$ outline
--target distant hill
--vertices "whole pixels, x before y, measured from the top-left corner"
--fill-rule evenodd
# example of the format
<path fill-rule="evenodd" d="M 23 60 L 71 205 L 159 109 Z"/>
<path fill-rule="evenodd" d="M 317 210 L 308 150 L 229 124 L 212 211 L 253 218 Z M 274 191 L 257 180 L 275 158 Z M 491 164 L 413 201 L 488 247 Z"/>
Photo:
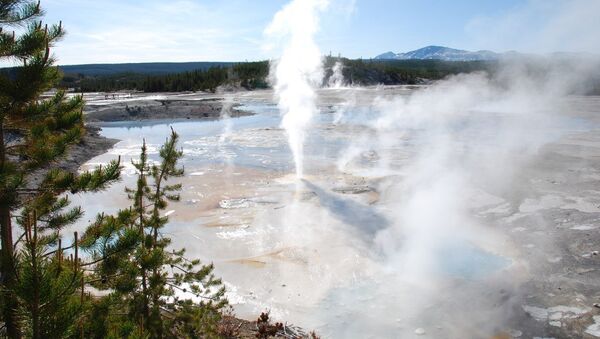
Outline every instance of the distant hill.
<path fill-rule="evenodd" d="M 163 74 L 180 73 L 188 71 L 201 70 L 206 70 L 215 67 L 229 67 L 236 63 L 230 62 L 192 62 L 172 63 L 162 62 L 160 63 L 135 63 L 113 64 L 97 64 L 75 65 L 69 65 L 59 66 L 62 71 L 67 74 L 81 74 L 87 76 L 105 76 L 125 73 L 148 74 Z"/>
<path fill-rule="evenodd" d="M 497 53 L 485 50 L 474 52 L 449 48 L 441 46 L 427 46 L 427 47 L 404 53 L 399 53 L 389 52 L 379 55 L 374 59 L 383 60 L 432 60 L 455 61 L 487 61 L 501 59 L 502 54 Z"/>

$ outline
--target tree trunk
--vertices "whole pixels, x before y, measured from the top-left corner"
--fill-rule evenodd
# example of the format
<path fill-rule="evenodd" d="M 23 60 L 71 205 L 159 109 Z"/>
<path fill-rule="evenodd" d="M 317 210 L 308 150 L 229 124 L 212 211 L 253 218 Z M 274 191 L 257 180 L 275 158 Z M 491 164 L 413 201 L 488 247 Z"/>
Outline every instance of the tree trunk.
<path fill-rule="evenodd" d="M 10 208 L 7 206 L 0 206 L 0 233 L 2 249 L 1 254 L 1 264 L 2 286 L 4 290 L 4 303 L 2 311 L 8 338 L 20 338 L 21 334 L 17 323 L 16 314 L 17 301 L 14 294 L 14 289 L 16 280 L 14 262 L 14 254 Z"/>
<path fill-rule="evenodd" d="M 16 278 L 15 273 L 14 253 L 12 232 L 11 213 L 10 206 L 3 203 L 0 207 L 0 242 L 2 247 L 0 257 L 0 270 L 2 287 L 4 291 L 4 303 L 2 312 L 5 323 L 8 338 L 20 338 L 21 336 L 17 322 L 16 313 L 17 301 L 14 294 L 14 289 Z M 5 172 L 6 154 L 3 121 L 0 121 L 0 173 Z M 6 192 L 4 187 L 0 187 L 0 199 L 6 201 Z"/>
<path fill-rule="evenodd" d="M 150 329 L 150 321 L 149 300 L 147 284 L 147 273 L 145 267 L 140 267 L 142 272 L 142 290 L 144 302 L 143 309 L 143 317 L 144 321 Z M 140 221 L 139 230 L 141 239 L 142 241 L 141 245 L 142 249 L 142 260 L 146 260 L 146 246 L 145 241 L 144 218 L 143 220 L 144 211 L 143 188 L 138 188 L 139 192 L 139 206 L 138 210 Z M 140 176 L 141 178 L 144 174 L 142 169 Z"/>
<path fill-rule="evenodd" d="M 40 302 L 40 282 L 38 268 L 38 264 L 37 266 L 39 260 L 37 250 L 37 216 L 34 212 L 33 219 L 33 223 L 29 222 L 28 226 L 29 228 L 33 227 L 33 237 L 34 238 L 30 239 L 32 267 L 33 273 L 33 280 L 34 292 L 32 310 L 31 309 L 32 317 L 32 327 L 33 339 L 41 339 L 40 322 L 40 314 L 39 310 Z"/>
<path fill-rule="evenodd" d="M 163 327 L 162 318 L 160 312 L 160 308 L 159 301 L 162 291 L 155 286 L 152 291 L 153 307 L 153 315 L 156 319 L 154 320 L 157 322 L 156 327 L 157 332 L 156 335 L 157 338 L 163 338 Z M 156 191 L 154 196 L 153 209 L 153 217 L 156 223 L 158 223 L 159 213 L 157 202 L 159 200 L 160 192 L 162 181 L 164 174 L 164 169 L 163 169 L 156 184 Z M 156 250 L 157 246 L 158 234 L 158 224 L 154 224 L 153 227 L 153 240 L 152 249 Z M 153 269 L 153 279 L 156 281 L 160 281 L 158 277 L 160 273 L 159 269 L 155 266 Z"/>
<path fill-rule="evenodd" d="M 0 167 L 0 171 L 3 171 L 4 169 L 5 164 L 6 160 L 6 147 L 5 143 L 4 126 L 4 117 L 0 117 Z"/>

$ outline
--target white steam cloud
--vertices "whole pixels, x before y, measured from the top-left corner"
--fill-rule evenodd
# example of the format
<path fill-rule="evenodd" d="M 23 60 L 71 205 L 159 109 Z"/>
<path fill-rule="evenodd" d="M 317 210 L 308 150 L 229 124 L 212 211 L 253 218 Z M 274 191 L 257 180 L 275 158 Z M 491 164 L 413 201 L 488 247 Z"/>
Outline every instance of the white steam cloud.
<path fill-rule="evenodd" d="M 280 111 L 283 116 L 282 125 L 288 135 L 290 147 L 293 154 L 298 178 L 303 178 L 303 151 L 306 134 L 306 130 L 309 126 L 313 117 L 317 112 L 315 89 L 319 87 L 323 78 L 322 55 L 314 39 L 319 27 L 319 13 L 328 6 L 328 0 L 294 0 L 277 13 L 265 32 L 269 37 L 283 43 L 283 51 L 281 57 L 272 63 L 271 76 Z"/>
<path fill-rule="evenodd" d="M 339 89 L 340 88 L 344 85 L 343 64 L 342 62 L 338 61 L 337 61 L 332 68 L 332 74 L 328 81 L 328 86 L 331 88 Z"/>
<path fill-rule="evenodd" d="M 506 224 L 502 216 L 509 216 L 518 211 L 523 199 L 518 193 L 527 189 L 527 181 L 520 181 L 524 168 L 535 161 L 541 147 L 556 140 L 568 129 L 569 121 L 564 100 L 590 73 L 590 69 L 598 70 L 598 64 L 585 65 L 562 62 L 545 64 L 537 59 L 537 66 L 544 70 L 543 75 L 525 71 L 532 65 L 517 63 L 504 65 L 492 75 L 481 73 L 457 75 L 416 92 L 409 96 L 380 97 L 373 106 L 379 115 L 362 137 L 352 137 L 356 141 L 340 154 L 341 170 L 355 175 L 376 178 L 382 195 L 379 210 L 390 224 L 376 233 L 374 243 L 381 254 L 381 263 L 386 269 L 385 278 L 379 280 L 377 289 L 388 291 L 397 303 L 370 314 L 389 320 L 388 313 L 401 315 L 409 331 L 400 337 L 410 337 L 415 328 L 422 326 L 429 328 L 443 322 L 453 323 L 454 329 L 444 328 L 448 337 L 473 337 L 483 333 L 490 336 L 506 329 L 506 316 L 518 301 L 518 277 L 493 272 L 519 272 L 520 262 L 512 257 L 513 249 L 507 245 L 506 236 L 492 227 L 495 223 Z M 377 154 L 377 166 L 364 166 L 359 160 L 369 151 Z M 377 324 L 355 319 L 355 326 L 369 332 L 377 330 Z M 508 291 L 509 297 L 502 303 L 482 291 Z M 444 312 L 437 320 L 428 309 L 432 304 Z M 467 280 L 461 286 L 450 281 L 457 277 Z M 385 304 L 386 300 L 372 299 L 372 304 Z"/>

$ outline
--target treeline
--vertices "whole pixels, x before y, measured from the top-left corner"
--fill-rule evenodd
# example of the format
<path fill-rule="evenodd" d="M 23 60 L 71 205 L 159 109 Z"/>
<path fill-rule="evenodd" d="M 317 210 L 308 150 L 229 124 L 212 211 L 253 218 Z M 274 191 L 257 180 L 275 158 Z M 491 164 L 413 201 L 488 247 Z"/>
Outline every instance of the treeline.
<path fill-rule="evenodd" d="M 237 63 L 234 62 L 145 62 L 141 63 L 100 64 L 66 65 L 58 66 L 64 74 L 82 74 L 90 76 L 105 76 L 117 74 L 131 73 L 150 74 L 163 74 L 180 73 L 188 71 L 202 70 L 206 70 L 213 67 L 229 67 Z"/>
<path fill-rule="evenodd" d="M 62 88 L 72 88 L 79 92 L 108 92 L 126 90 L 149 92 L 214 91 L 220 86 L 225 86 L 229 85 L 249 89 L 259 89 L 268 87 L 269 61 L 264 61 L 233 64 L 232 66 L 217 66 L 206 69 L 167 74 L 123 73 L 119 74 L 94 76 L 81 74 L 66 74 L 61 84 Z M 326 57 L 325 62 L 326 76 L 324 82 L 333 74 L 332 68 L 336 62 L 342 62 L 344 79 L 348 84 L 361 85 L 378 85 L 418 84 L 426 80 L 438 80 L 452 74 L 485 70 L 489 69 L 494 63 L 482 61 L 460 62 L 450 62 L 435 60 L 354 60 L 343 58 Z"/>
<path fill-rule="evenodd" d="M 375 85 L 382 84 L 387 85 L 416 84 L 421 83 L 425 80 L 438 80 L 454 74 L 467 73 L 477 71 L 490 70 L 495 63 L 484 61 L 452 62 L 437 60 L 365 60 L 361 59 L 355 60 L 348 59 L 326 58 L 326 64 L 327 74 L 329 77 L 332 73 L 331 69 L 334 64 L 339 61 L 344 65 L 343 70 L 344 79 L 350 84 L 357 85 Z"/>
<path fill-rule="evenodd" d="M 81 74 L 66 74 L 60 85 L 64 88 L 73 88 L 79 92 L 108 92 L 124 90 L 130 90 L 150 92 L 215 91 L 219 86 L 226 85 L 238 86 L 248 89 L 266 88 L 268 85 L 266 80 L 268 75 L 269 66 L 267 61 L 261 62 L 251 62 L 235 64 L 229 67 L 221 66 L 212 67 L 205 70 L 199 70 L 168 74 L 155 74 L 127 73 L 103 76 L 88 76 Z"/>

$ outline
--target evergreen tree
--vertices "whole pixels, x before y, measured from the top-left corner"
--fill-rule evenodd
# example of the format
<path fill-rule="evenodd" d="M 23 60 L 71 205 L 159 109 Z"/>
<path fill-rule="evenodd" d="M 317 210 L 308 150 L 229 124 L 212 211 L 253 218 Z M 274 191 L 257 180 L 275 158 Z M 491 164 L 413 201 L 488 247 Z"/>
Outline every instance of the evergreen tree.
<path fill-rule="evenodd" d="M 201 266 L 199 260 L 186 260 L 184 250 L 169 250 L 171 240 L 160 231 L 168 222 L 168 217 L 163 215 L 168 202 L 179 200 L 180 184 L 167 184 L 169 178 L 183 176 L 183 170 L 176 166 L 183 153 L 177 149 L 178 136 L 173 130 L 171 135 L 160 149 L 160 163 L 149 162 L 145 141 L 141 149 L 140 160 L 132 162 L 137 172 L 137 186 L 133 189 L 126 189 L 133 205 L 114 216 L 100 215 L 84 236 L 83 243 L 97 263 L 95 270 L 99 288 L 111 290 L 112 304 L 100 304 L 96 307 L 108 309 L 109 315 L 99 320 L 105 325 L 92 324 L 88 330 L 105 332 L 114 337 L 125 337 L 130 336 L 156 338 L 202 337 L 214 334 L 220 317 L 220 311 L 227 303 L 221 281 L 213 276 L 213 265 Z"/>
<path fill-rule="evenodd" d="M 63 249 L 56 250 L 63 228 L 77 220 L 82 215 L 79 207 L 66 211 L 70 198 L 62 193 L 100 190 L 119 177 L 119 164 L 116 160 L 104 168 L 78 175 L 52 166 L 68 151 L 69 146 L 80 142 L 85 132 L 83 117 L 83 99 L 78 96 L 70 98 L 60 90 L 45 100 L 41 95 L 56 86 L 61 77 L 49 50 L 65 33 L 61 24 L 48 26 L 37 20 L 43 13 L 38 2 L 26 0 L 0 0 L 0 60 L 16 62 L 19 66 L 0 73 L 0 234 L 1 246 L 0 267 L 2 290 L 2 319 L 7 336 L 17 339 L 24 334 L 35 338 L 64 336 L 71 321 L 78 316 L 69 301 L 77 288 L 81 273 L 77 263 L 62 261 Z M 23 34 L 16 34 L 11 29 L 23 28 Z M 22 228 L 14 229 L 15 219 Z M 18 235 L 16 242 L 12 234 Z"/>
<path fill-rule="evenodd" d="M 77 254 L 69 260 L 64 261 L 62 249 L 50 252 L 47 244 L 53 236 L 43 235 L 43 227 L 39 226 L 34 214 L 24 220 L 25 241 L 18 255 L 18 275 L 19 283 L 16 288 L 16 293 L 22 306 L 19 315 L 25 336 L 29 338 L 59 338 L 73 335 L 76 331 L 84 309 L 84 298 L 77 296 L 78 287 L 82 289 L 83 274 L 79 267 L 79 259 Z"/>

